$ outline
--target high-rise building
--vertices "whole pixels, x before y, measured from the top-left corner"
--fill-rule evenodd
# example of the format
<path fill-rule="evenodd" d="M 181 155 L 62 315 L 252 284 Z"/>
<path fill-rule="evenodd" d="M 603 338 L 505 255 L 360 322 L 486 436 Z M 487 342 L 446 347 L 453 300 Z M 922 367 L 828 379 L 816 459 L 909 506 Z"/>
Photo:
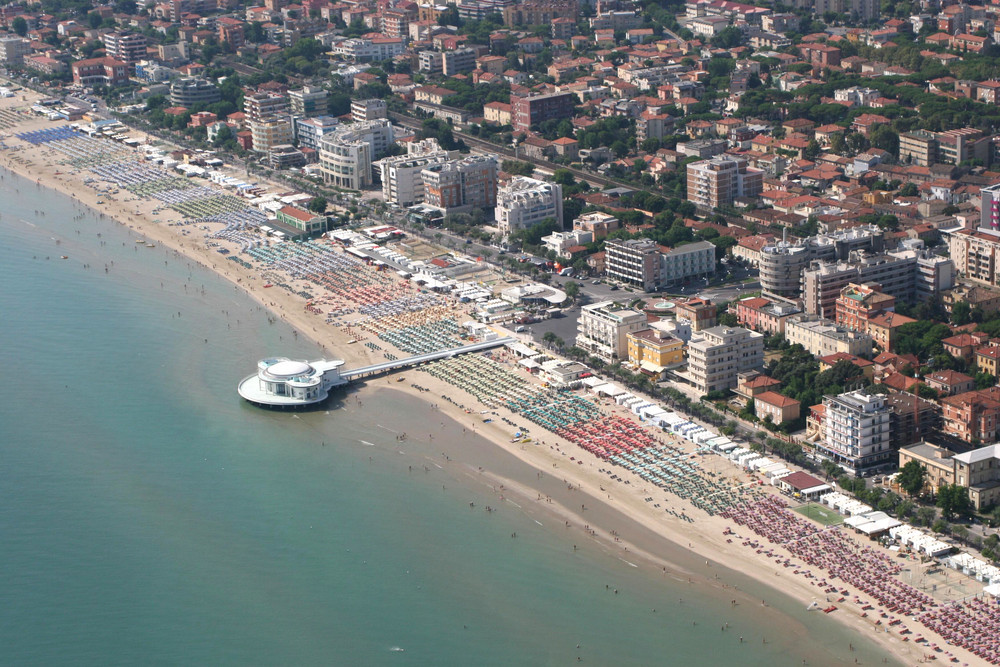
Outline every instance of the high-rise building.
<path fill-rule="evenodd" d="M 645 291 L 652 291 L 661 285 L 660 247 L 650 239 L 609 239 L 605 245 L 605 272 L 608 278 L 636 286 Z"/>
<path fill-rule="evenodd" d="M 101 35 L 105 47 L 106 55 L 126 63 L 134 71 L 135 64 L 147 57 L 146 48 L 146 35 L 139 33 L 124 33 L 116 31 Z"/>
<path fill-rule="evenodd" d="M 198 77 L 190 77 L 173 81 L 170 86 L 170 102 L 172 106 L 178 106 L 189 108 L 197 104 L 207 105 L 221 100 L 221 94 L 218 88 L 206 79 Z"/>
<path fill-rule="evenodd" d="M 472 155 L 459 160 L 429 166 L 420 173 L 424 184 L 424 203 L 447 212 L 460 212 L 493 207 L 497 206 L 497 191 L 496 184 L 497 162 L 493 156 L 483 155 Z"/>
<path fill-rule="evenodd" d="M 694 335 L 688 345 L 688 368 L 686 376 L 700 393 L 705 394 L 737 387 L 738 374 L 761 369 L 764 362 L 764 338 L 762 334 L 738 327 L 717 326 L 706 329 Z"/>
<path fill-rule="evenodd" d="M 513 130 L 518 131 L 527 131 L 533 126 L 547 120 L 568 118 L 573 115 L 577 95 L 571 92 L 556 92 L 537 95 L 511 95 L 511 101 Z"/>
<path fill-rule="evenodd" d="M 289 91 L 288 96 L 290 101 L 292 114 L 301 117 L 311 118 L 312 117 L 323 116 L 327 114 L 328 104 L 327 93 L 324 89 L 313 86 L 306 86 L 301 89 Z"/>
<path fill-rule="evenodd" d="M 380 119 L 342 127 L 324 136 L 320 143 L 320 167 L 325 183 L 345 188 L 358 190 L 370 186 L 372 182 L 372 161 L 385 154 L 394 139 L 392 125 L 388 120 Z"/>
<path fill-rule="evenodd" d="M 864 472 L 892 464 L 894 457 L 890 442 L 890 409 L 884 396 L 879 394 L 868 395 L 861 392 L 851 392 L 824 398 L 825 416 L 824 422 L 826 439 L 817 443 L 817 451 L 855 473 Z"/>
<path fill-rule="evenodd" d="M 22 64 L 24 55 L 29 52 L 29 43 L 25 40 L 19 37 L 6 37 L 0 39 L 0 63 L 11 64 Z"/>
<path fill-rule="evenodd" d="M 497 193 L 495 213 L 496 223 L 502 236 L 506 237 L 519 230 L 529 228 L 547 219 L 555 220 L 557 227 L 561 228 L 563 213 L 562 190 L 560 185 L 521 176 L 514 178 Z"/>
<path fill-rule="evenodd" d="M 289 109 L 288 98 L 284 95 L 276 93 L 256 93 L 244 96 L 244 111 L 248 122 L 287 114 Z"/>
<path fill-rule="evenodd" d="M 701 208 L 711 210 L 721 206 L 732 205 L 737 197 L 754 197 L 760 194 L 763 186 L 763 171 L 750 167 L 744 158 L 725 155 L 720 155 L 707 160 L 687 164 L 687 199 Z"/>
<path fill-rule="evenodd" d="M 324 135 L 333 131 L 339 127 L 339 122 L 336 118 L 329 116 L 320 116 L 312 118 L 294 118 L 294 125 L 295 136 L 298 142 L 299 148 L 310 148 L 315 150 L 319 150 L 321 140 Z"/>
<path fill-rule="evenodd" d="M 291 120 L 288 116 L 282 117 L 271 116 L 260 120 L 250 121 L 250 128 L 252 133 L 253 151 L 261 153 L 267 153 L 277 146 L 291 144 L 293 137 Z"/>
<path fill-rule="evenodd" d="M 793 243 L 784 240 L 771 243 L 762 247 L 759 265 L 761 283 L 764 293 L 788 297 L 798 297 L 801 291 L 802 272 L 814 260 L 847 260 L 852 251 L 861 249 L 873 252 L 881 252 L 884 248 L 884 233 L 876 226 L 852 228 L 843 232 L 812 237 Z"/>
<path fill-rule="evenodd" d="M 606 301 L 584 306 L 581 309 L 575 345 L 610 363 L 615 361 L 628 359 L 628 334 L 647 328 L 647 319 L 644 314 L 613 301 Z"/>
<path fill-rule="evenodd" d="M 394 156 L 383 158 L 375 163 L 380 173 L 383 195 L 386 202 L 405 207 L 424 201 L 424 184 L 421 173 L 427 167 L 446 162 L 449 158 L 448 152 L 442 150 L 435 139 L 431 138 L 418 142 L 412 142 L 407 145 L 408 153 L 404 155 Z"/>

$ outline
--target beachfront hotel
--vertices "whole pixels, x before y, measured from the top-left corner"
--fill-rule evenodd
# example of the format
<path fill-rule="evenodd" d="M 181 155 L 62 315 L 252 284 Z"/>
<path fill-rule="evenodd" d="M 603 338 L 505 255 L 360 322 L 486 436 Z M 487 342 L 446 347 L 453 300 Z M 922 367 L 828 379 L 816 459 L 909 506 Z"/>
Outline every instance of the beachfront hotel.
<path fill-rule="evenodd" d="M 344 360 L 318 360 L 310 363 L 282 358 L 269 358 L 259 361 L 256 373 L 245 378 L 238 384 L 238 394 L 247 401 L 259 406 L 294 409 L 319 403 L 327 399 L 330 389 L 348 383 L 340 374 L 339 368 L 344 364 Z"/>

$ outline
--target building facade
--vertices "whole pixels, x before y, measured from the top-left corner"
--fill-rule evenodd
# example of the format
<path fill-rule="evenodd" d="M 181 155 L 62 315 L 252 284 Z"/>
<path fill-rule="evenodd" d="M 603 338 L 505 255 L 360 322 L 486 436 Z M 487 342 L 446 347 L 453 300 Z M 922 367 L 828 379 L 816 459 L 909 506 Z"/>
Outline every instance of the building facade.
<path fill-rule="evenodd" d="M 654 290 L 662 284 L 660 265 L 660 247 L 650 239 L 609 239 L 605 245 L 605 272 L 608 278 L 636 286 L 646 292 Z"/>
<path fill-rule="evenodd" d="M 743 328 L 718 326 L 704 330 L 694 335 L 688 345 L 688 367 L 686 376 L 702 394 L 734 388 L 737 386 L 739 374 L 761 369 L 764 362 L 764 346 L 763 335 Z"/>
<path fill-rule="evenodd" d="M 893 464 L 893 452 L 890 446 L 890 409 L 884 396 L 879 394 L 868 395 L 861 392 L 850 392 L 836 396 L 824 397 L 825 414 L 824 423 L 826 440 L 817 444 L 817 451 L 856 474 Z"/>
<path fill-rule="evenodd" d="M 644 314 L 612 301 L 608 301 L 582 306 L 578 324 L 578 329 L 575 345 L 610 363 L 629 358 L 628 334 L 640 331 L 647 327 L 647 322 Z"/>
<path fill-rule="evenodd" d="M 547 120 L 568 118 L 573 115 L 576 100 L 576 96 L 571 92 L 558 92 L 538 95 L 512 95 L 510 99 L 513 131 L 528 131 L 533 126 Z"/>
<path fill-rule="evenodd" d="M 394 139 L 392 126 L 388 120 L 382 119 L 342 127 L 324 136 L 320 143 L 320 167 L 324 182 L 334 186 L 358 190 L 372 185 L 372 162 L 384 154 Z"/>
<path fill-rule="evenodd" d="M 426 167 L 421 174 L 424 185 L 424 203 L 446 212 L 462 212 L 496 207 L 498 203 L 497 194 L 497 160 L 491 155 L 471 155 L 458 160 L 453 160 Z"/>
<path fill-rule="evenodd" d="M 289 91 L 288 96 L 292 114 L 298 117 L 312 118 L 326 115 L 328 110 L 327 92 L 323 88 L 312 86 L 306 86 L 300 89 Z"/>
<path fill-rule="evenodd" d="M 707 160 L 687 164 L 687 200 L 704 209 L 712 210 L 720 206 L 729 206 L 739 197 L 755 197 L 762 191 L 764 171 L 749 167 L 746 159 L 725 155 L 720 155 Z"/>
<path fill-rule="evenodd" d="M 514 178 L 497 192 L 495 212 L 495 219 L 501 235 L 505 237 L 520 230 L 529 228 L 547 219 L 553 219 L 561 229 L 563 212 L 562 189 L 560 185 L 522 176 Z"/>
<path fill-rule="evenodd" d="M 866 333 L 847 329 L 830 320 L 808 315 L 800 315 L 789 318 L 785 325 L 785 338 L 791 344 L 798 344 L 814 355 L 820 357 L 840 353 L 866 358 L 870 358 L 872 353 L 872 338 Z"/>
<path fill-rule="evenodd" d="M 197 104 L 207 105 L 217 102 L 221 99 L 221 94 L 218 88 L 206 79 L 199 77 L 189 77 L 172 82 L 170 88 L 170 101 L 172 106 L 178 106 L 189 108 Z"/>

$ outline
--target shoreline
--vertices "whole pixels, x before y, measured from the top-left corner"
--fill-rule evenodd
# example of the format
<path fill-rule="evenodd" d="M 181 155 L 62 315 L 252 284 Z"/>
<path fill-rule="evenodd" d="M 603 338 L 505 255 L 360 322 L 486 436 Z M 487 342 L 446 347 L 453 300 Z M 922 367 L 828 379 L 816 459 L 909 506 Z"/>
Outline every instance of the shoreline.
<path fill-rule="evenodd" d="M 446 401 L 437 408 L 458 424 L 469 425 L 490 442 L 548 476 L 557 471 L 565 482 L 682 550 L 687 540 L 689 551 L 808 604 L 815 595 L 806 582 L 796 582 L 793 577 L 770 578 L 766 570 L 774 564 L 747 549 L 727 544 L 721 531 L 728 523 L 720 517 L 707 517 L 693 508 L 698 523 L 667 522 L 642 501 L 641 493 L 661 494 L 661 490 L 641 491 L 645 482 L 621 469 L 620 476 L 632 478 L 631 486 L 612 481 L 597 472 L 605 463 L 550 433 L 544 434 L 546 445 L 523 446 L 509 442 L 511 433 L 495 420 L 492 424 L 477 423 L 478 413 L 464 413 L 458 406 Z M 58 191 L 92 210 L 98 216 L 111 218 L 145 238 L 221 276 L 329 353 L 343 359 L 351 366 L 374 363 L 379 360 L 365 345 L 347 345 L 344 334 L 322 323 L 322 319 L 304 309 L 302 298 L 279 289 L 273 293 L 264 291 L 265 279 L 234 261 L 219 266 L 216 253 L 197 240 L 173 232 L 168 223 L 180 219 L 181 215 L 159 208 L 158 202 L 131 198 L 129 192 L 101 196 L 68 173 L 59 173 L 54 160 L 45 161 L 44 146 L 34 146 L 27 150 L 0 152 L 3 167 L 40 187 Z M 874 633 L 872 624 L 844 605 L 843 613 L 828 618 L 851 628 L 907 662 L 923 658 L 922 648 L 889 633 Z M 411 387 L 409 381 L 398 384 L 389 380 L 391 389 L 408 393 L 428 404 L 429 395 L 454 394 L 456 389 L 421 372 L 418 383 L 431 389 L 427 392 Z M 641 545 L 610 534 L 605 526 L 600 536 L 604 542 L 655 563 L 662 559 L 643 550 Z M 383 387 L 381 378 L 364 383 L 354 391 L 362 397 Z M 498 480 L 529 499 L 532 493 L 531 485 L 520 485 L 514 480 Z M 584 465 L 568 465 L 567 451 L 586 461 Z M 498 408 L 497 412 L 521 424 L 523 417 Z M 741 476 L 734 466 L 719 459 L 727 474 Z M 566 508 L 561 509 L 576 522 L 584 522 L 583 517 Z M 970 654 L 962 660 L 974 662 L 978 659 Z M 950 647 L 957 655 L 965 655 L 962 649 Z M 666 502 L 684 504 L 676 496 Z M 39 126 L 52 127 L 48 121 L 41 121 Z M 30 158 L 21 162 L 14 156 Z M 32 168 L 52 171 L 32 172 Z"/>

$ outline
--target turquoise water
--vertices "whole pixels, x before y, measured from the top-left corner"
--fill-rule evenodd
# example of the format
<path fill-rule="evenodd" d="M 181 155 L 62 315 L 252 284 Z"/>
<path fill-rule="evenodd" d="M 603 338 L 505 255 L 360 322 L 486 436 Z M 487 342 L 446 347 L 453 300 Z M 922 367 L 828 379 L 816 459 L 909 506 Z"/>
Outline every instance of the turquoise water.
<path fill-rule="evenodd" d="M 432 413 L 426 404 L 385 387 L 359 404 L 353 394 L 336 398 L 328 412 L 294 415 L 257 410 L 237 400 L 234 384 L 265 354 L 317 357 L 320 350 L 262 312 L 232 285 L 161 248 L 137 247 L 129 231 L 73 207 L 70 202 L 6 173 L 0 184 L 0 525 L 0 662 L 15 665 L 201 664 L 224 665 L 532 665 L 587 663 L 601 665 L 765 665 L 881 663 L 883 654 L 793 602 L 728 571 L 721 578 L 743 589 L 733 609 L 733 593 L 641 563 L 628 564 L 612 548 L 583 536 L 524 498 L 487 512 L 499 499 L 478 466 L 511 478 L 536 479 L 529 468 Z M 647 536 L 684 568 L 698 565 L 682 551 Z M 417 434 L 400 444 L 393 432 L 426 427 L 436 433 L 433 443 Z M 567 495 L 557 479 L 537 480 L 544 493 Z M 622 521 L 622 534 L 640 529 Z M 752 604 L 766 595 L 769 608 Z"/>

